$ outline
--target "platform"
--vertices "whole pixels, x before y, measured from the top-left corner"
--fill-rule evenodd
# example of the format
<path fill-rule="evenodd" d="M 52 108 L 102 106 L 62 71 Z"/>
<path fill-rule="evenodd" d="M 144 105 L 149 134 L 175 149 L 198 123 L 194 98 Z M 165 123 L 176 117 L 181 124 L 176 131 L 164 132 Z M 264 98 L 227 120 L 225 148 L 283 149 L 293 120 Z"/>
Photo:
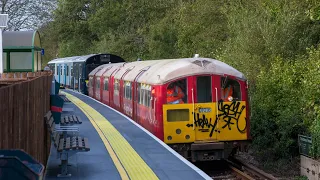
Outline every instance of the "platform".
<path fill-rule="evenodd" d="M 124 179 L 148 180 L 155 179 L 176 180 L 180 179 L 187 180 L 213 179 L 181 156 L 160 140 L 136 123 L 130 119 L 111 108 L 89 97 L 70 90 L 63 90 L 67 97 L 72 103 L 65 104 L 63 108 L 72 108 L 74 112 L 64 112 L 64 114 L 74 114 L 81 118 L 83 123 L 79 125 L 80 131 L 79 135 L 89 139 L 90 151 L 79 153 L 69 158 L 69 162 L 70 166 L 68 168 L 72 176 L 64 179 L 109 179 L 113 180 Z M 56 177 L 60 170 L 60 161 L 57 157 L 57 151 L 51 147 L 51 151 L 45 175 L 45 180 L 62 179 Z"/>

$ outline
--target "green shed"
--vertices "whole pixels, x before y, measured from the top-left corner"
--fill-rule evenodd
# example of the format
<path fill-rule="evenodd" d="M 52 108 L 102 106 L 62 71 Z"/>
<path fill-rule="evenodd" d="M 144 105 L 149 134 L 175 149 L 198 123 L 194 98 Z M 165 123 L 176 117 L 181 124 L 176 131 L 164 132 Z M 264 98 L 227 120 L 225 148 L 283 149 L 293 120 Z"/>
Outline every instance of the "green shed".
<path fill-rule="evenodd" d="M 40 35 L 38 31 L 3 31 L 3 66 L 4 72 L 34 72 L 41 71 L 42 59 L 42 55 L 41 51 L 42 51 Z"/>

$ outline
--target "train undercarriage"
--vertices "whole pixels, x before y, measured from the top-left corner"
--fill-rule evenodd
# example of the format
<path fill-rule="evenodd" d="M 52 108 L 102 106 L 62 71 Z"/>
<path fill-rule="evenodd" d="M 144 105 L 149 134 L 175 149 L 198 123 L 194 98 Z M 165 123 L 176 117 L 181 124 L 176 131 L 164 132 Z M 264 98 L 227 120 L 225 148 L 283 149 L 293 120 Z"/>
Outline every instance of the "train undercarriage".
<path fill-rule="evenodd" d="M 230 142 L 205 142 L 185 143 L 169 144 L 170 147 L 177 152 L 182 156 L 190 161 L 194 162 L 205 161 L 210 161 L 228 159 L 228 157 L 233 156 L 238 150 L 245 151 L 246 151 L 248 143 L 248 141 L 232 141 Z"/>

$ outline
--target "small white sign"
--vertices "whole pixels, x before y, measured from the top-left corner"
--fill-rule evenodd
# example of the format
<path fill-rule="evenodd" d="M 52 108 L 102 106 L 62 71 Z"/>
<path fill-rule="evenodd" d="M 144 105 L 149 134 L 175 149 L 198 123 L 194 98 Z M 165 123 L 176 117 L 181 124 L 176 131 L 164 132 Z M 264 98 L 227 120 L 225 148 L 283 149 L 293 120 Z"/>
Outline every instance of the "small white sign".
<path fill-rule="evenodd" d="M 9 14 L 0 14 L 0 28 L 4 28 L 7 27 L 8 15 Z"/>

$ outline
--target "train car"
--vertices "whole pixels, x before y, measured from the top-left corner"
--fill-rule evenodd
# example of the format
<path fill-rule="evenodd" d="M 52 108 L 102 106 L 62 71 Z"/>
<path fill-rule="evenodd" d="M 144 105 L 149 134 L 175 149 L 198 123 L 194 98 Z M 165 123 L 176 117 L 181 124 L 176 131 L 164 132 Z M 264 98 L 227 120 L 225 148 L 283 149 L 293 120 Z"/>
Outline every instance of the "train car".
<path fill-rule="evenodd" d="M 67 87 L 78 91 L 84 94 L 88 94 L 87 83 L 89 79 L 89 73 L 96 68 L 103 64 L 125 62 L 124 58 L 111 54 L 104 53 L 106 54 L 93 54 L 82 56 L 77 56 L 62 58 L 55 59 L 49 62 L 48 61 L 48 65 L 55 73 L 55 78 L 63 87 Z"/>
<path fill-rule="evenodd" d="M 103 65 L 99 67 L 92 71 L 91 72 L 89 75 L 89 83 L 91 83 L 91 86 L 88 86 L 89 96 L 90 96 L 104 103 L 109 105 L 110 100 L 109 89 L 110 89 L 109 84 L 109 78 L 111 74 L 118 70 L 121 65 L 123 65 L 123 63 L 114 63 L 116 64 L 111 64 Z M 94 81 L 92 80 L 95 79 Z"/>
<path fill-rule="evenodd" d="M 250 141 L 250 126 L 247 82 L 245 76 L 240 72 L 234 68 L 220 61 L 213 59 L 196 57 L 189 58 L 161 60 L 141 61 L 126 63 L 107 65 L 99 67 L 91 74 L 92 78 L 92 82 L 89 88 L 96 88 L 89 95 L 106 104 L 118 110 L 132 119 L 166 143 L 186 158 L 194 162 L 199 161 L 208 161 L 228 158 L 240 146 L 246 144 Z M 100 74 L 94 78 L 94 74 Z"/>

